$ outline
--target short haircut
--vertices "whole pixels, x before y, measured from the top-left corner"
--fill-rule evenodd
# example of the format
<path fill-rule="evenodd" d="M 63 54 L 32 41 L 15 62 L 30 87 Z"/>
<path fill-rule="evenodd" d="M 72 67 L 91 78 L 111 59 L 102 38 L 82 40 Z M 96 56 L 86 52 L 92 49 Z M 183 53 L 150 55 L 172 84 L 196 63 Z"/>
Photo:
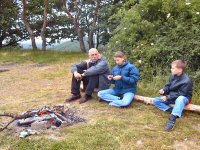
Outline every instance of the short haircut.
<path fill-rule="evenodd" d="M 184 60 L 176 60 L 172 62 L 172 65 L 174 65 L 178 68 L 183 69 L 181 70 L 185 71 L 187 64 Z"/>
<path fill-rule="evenodd" d="M 117 58 L 124 58 L 126 61 L 127 59 L 126 55 L 122 52 L 121 51 L 117 51 L 116 53 L 115 51 L 114 57 Z"/>
<path fill-rule="evenodd" d="M 92 48 L 88 51 L 90 55 L 91 51 L 94 51 L 99 53 L 97 49 L 96 48 Z"/>

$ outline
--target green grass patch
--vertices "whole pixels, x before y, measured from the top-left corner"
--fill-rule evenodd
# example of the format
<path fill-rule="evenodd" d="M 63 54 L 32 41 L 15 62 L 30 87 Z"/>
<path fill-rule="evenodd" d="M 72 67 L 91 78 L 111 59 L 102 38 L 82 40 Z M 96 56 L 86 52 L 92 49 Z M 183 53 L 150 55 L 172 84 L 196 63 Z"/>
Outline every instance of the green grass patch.
<path fill-rule="evenodd" d="M 77 58 L 81 60 L 80 61 L 86 58 L 87 56 L 88 55 L 83 53 L 77 52 L 73 52 L 55 51 L 49 51 L 29 50 L 0 50 L 0 61 L 1 63 L 12 62 L 32 62 L 40 64 L 50 63 L 61 62 L 66 62 L 74 59 L 77 60 Z"/>
<path fill-rule="evenodd" d="M 86 103 L 79 105 L 77 101 L 70 105 L 74 108 L 87 119 L 87 122 L 57 129 L 54 131 L 45 131 L 37 135 L 33 135 L 23 139 L 13 135 L 7 130 L 0 132 L 0 149 L 21 150 L 139 150 L 153 150 L 190 149 L 198 149 L 200 144 L 200 119 L 198 113 L 185 112 L 182 118 L 178 120 L 175 128 L 173 132 L 165 132 L 164 127 L 169 117 L 169 113 L 163 112 L 150 105 L 145 105 L 134 101 L 131 106 L 126 108 L 121 108 L 109 107 L 107 103 L 99 103 L 97 97 L 94 93 L 94 98 Z M 1 112 L 12 112 L 17 113 L 24 112 L 27 108 L 32 109 L 48 104 L 58 104 L 63 103 L 65 98 L 70 95 L 71 76 L 71 72 L 66 70 L 66 66 L 70 68 L 71 64 L 87 58 L 87 54 L 77 53 L 46 51 L 14 51 L 0 51 L 0 64 L 20 62 L 25 63 L 21 66 L 17 67 L 13 66 L 9 72 L 1 72 L 0 77 L 5 79 L 0 88 L 2 91 L 1 98 L 3 94 L 7 95 L 0 100 L 1 107 Z M 158 90 L 164 86 L 168 80 L 168 77 L 159 76 L 152 79 L 152 82 L 141 79 L 138 83 L 138 94 L 151 97 L 158 97 Z M 192 103 L 196 104 L 200 104 L 199 94 L 198 96 L 199 89 L 195 89 L 194 95 Z M 24 74 L 19 73 L 21 68 Z M 8 79 L 6 75 L 10 75 Z M 43 65 L 36 65 L 34 63 Z M 14 89 L 12 86 L 14 83 Z M 7 91 L 2 89 L 8 89 Z M 2 116 L 0 119 L 3 120 Z"/>

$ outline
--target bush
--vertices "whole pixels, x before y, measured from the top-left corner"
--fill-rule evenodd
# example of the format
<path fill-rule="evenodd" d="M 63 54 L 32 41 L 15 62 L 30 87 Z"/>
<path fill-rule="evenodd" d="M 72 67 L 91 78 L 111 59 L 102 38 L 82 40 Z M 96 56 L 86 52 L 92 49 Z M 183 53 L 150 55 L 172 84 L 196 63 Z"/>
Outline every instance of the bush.
<path fill-rule="evenodd" d="M 169 72 L 170 65 L 173 60 L 178 59 L 182 59 L 188 61 L 188 69 L 190 75 L 200 69 L 199 65 L 200 57 L 200 49 L 199 51 L 200 43 L 200 15 L 197 11 L 200 6 L 200 3 L 197 3 L 195 0 L 190 3 L 180 0 L 174 1 L 168 0 L 164 1 L 156 0 L 148 1 L 150 0 L 144 0 L 134 4 L 130 4 L 131 0 L 128 0 L 123 6 L 123 8 L 118 11 L 118 13 L 111 17 L 111 19 L 116 18 L 120 19 L 121 22 L 116 28 L 113 32 L 113 36 L 110 40 L 107 55 L 112 58 L 113 53 L 116 51 L 121 50 L 126 53 L 130 61 L 138 66 L 141 70 L 143 79 L 152 79 L 153 76 L 161 75 L 165 74 Z M 127 7 L 128 4 L 131 7 Z"/>

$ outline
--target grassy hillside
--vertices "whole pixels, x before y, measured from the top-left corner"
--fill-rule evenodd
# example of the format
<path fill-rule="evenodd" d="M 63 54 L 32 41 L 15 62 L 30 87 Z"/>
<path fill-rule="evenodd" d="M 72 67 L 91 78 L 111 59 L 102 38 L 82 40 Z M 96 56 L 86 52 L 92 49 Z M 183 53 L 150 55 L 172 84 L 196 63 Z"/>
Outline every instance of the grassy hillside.
<path fill-rule="evenodd" d="M 87 119 L 87 123 L 82 123 L 67 127 L 62 127 L 55 130 L 47 130 L 42 133 L 22 139 L 12 134 L 7 130 L 0 132 L 0 149 L 11 150 L 27 150 L 31 149 L 52 150 L 94 150 L 128 150 L 147 149 L 154 150 L 161 149 L 165 150 L 176 149 L 200 149 L 200 121 L 199 114 L 188 112 L 184 112 L 184 116 L 178 120 L 174 132 L 165 132 L 164 127 L 169 114 L 161 111 L 152 106 L 139 103 L 133 102 L 131 106 L 127 108 L 118 108 L 110 107 L 105 103 L 99 103 L 94 93 L 93 99 L 81 105 L 76 101 L 65 106 L 75 109 L 78 114 Z M 0 51 L 0 68 L 6 68 L 10 70 L 6 72 L 0 72 L 0 113 L 7 112 L 21 113 L 32 108 L 39 108 L 45 105 L 51 105 L 64 104 L 64 100 L 70 95 L 71 76 L 70 67 L 72 64 L 80 62 L 83 59 L 87 58 L 87 55 L 80 53 L 74 53 L 47 51 L 48 52 L 32 51 Z M 148 83 L 140 79 L 138 86 L 138 94 L 148 96 L 156 96 L 159 90 L 167 80 L 167 77 L 156 77 L 153 81 Z M 193 103 L 200 104 L 198 89 L 194 94 L 194 99 Z M 6 122 L 8 119 L 1 117 L 0 122 Z"/>

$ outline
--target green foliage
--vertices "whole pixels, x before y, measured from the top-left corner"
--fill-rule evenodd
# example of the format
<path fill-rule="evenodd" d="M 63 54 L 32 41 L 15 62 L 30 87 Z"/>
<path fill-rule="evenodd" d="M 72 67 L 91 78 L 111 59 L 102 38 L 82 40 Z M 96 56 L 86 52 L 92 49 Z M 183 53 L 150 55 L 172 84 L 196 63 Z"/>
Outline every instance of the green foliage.
<path fill-rule="evenodd" d="M 113 53 L 114 51 L 121 50 L 125 52 L 130 60 L 134 63 L 139 66 L 143 74 L 143 78 L 150 79 L 154 76 L 161 74 L 166 74 L 166 72 L 169 72 L 170 63 L 176 59 L 183 59 L 187 61 L 189 67 L 189 71 L 195 71 L 199 69 L 200 53 L 199 46 L 200 48 L 200 23 L 199 25 L 200 17 L 200 4 L 197 0 L 191 1 L 187 3 L 181 0 L 175 1 L 168 0 L 164 1 L 158 0 L 151 0 L 153 1 L 146 0 L 140 1 L 137 3 L 132 4 L 130 0 L 123 5 L 123 8 L 118 11 L 118 13 L 111 17 L 111 19 L 115 18 L 120 19 L 120 23 L 114 31 L 114 35 L 111 39 L 109 45 L 109 53 Z"/>
<path fill-rule="evenodd" d="M 22 39 L 22 38 L 26 39 L 27 35 L 24 33 L 25 29 L 22 25 L 22 22 L 18 19 L 19 17 L 19 9 L 17 5 L 17 2 L 12 0 L 2 0 L 0 4 L 0 48 L 5 46 L 14 45 L 14 46 L 19 45 L 16 43 Z"/>

